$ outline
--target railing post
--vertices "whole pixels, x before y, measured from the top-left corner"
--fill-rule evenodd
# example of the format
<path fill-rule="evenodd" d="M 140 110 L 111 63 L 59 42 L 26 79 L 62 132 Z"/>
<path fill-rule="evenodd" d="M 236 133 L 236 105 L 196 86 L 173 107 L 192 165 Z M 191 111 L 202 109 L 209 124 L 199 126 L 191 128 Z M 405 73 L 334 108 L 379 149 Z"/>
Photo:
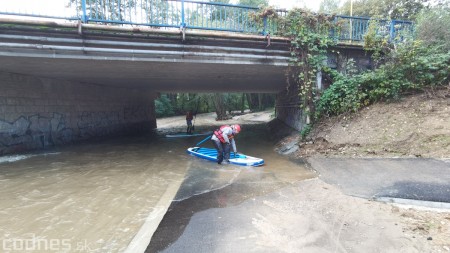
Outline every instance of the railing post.
<path fill-rule="evenodd" d="M 263 19 L 263 29 L 262 33 L 263 35 L 267 35 L 267 17 L 266 15 Z"/>
<path fill-rule="evenodd" d="M 118 0 L 118 18 L 121 22 L 123 20 L 121 10 L 121 0 Z"/>
<path fill-rule="evenodd" d="M 390 27 L 390 37 L 389 41 L 394 41 L 395 37 L 395 20 L 391 20 Z"/>
<path fill-rule="evenodd" d="M 354 41 L 353 40 L 353 17 L 350 17 L 350 42 Z"/>
<path fill-rule="evenodd" d="M 334 16 L 333 23 L 333 27 L 331 31 L 331 38 L 334 40 L 336 40 L 336 36 L 337 37 L 335 33 L 336 33 L 335 28 L 335 27 L 337 23 L 337 16 Z"/>
<path fill-rule="evenodd" d="M 82 7 L 82 17 L 81 19 L 83 23 L 87 23 L 88 18 L 87 17 L 86 12 L 87 14 L 86 7 L 86 0 L 82 0 L 81 4 L 82 3 L 81 9 Z"/>
<path fill-rule="evenodd" d="M 181 28 L 185 28 L 186 27 L 185 18 L 185 13 L 184 2 L 185 4 L 184 0 L 182 0 L 181 3 Z"/>

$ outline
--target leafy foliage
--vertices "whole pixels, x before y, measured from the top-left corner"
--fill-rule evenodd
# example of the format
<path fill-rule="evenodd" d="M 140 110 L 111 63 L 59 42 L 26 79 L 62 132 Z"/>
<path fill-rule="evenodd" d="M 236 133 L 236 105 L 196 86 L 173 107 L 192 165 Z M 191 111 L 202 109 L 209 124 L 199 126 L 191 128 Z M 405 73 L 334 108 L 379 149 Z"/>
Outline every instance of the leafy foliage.
<path fill-rule="evenodd" d="M 429 0 L 362 0 L 353 0 L 353 16 L 377 17 L 390 19 L 409 20 L 414 20 L 416 16 L 420 11 L 426 7 Z M 350 8 L 351 0 L 346 0 L 343 4 L 339 12 L 344 15 L 350 15 Z"/>
<path fill-rule="evenodd" d="M 339 31 L 340 25 L 332 22 L 334 17 L 329 15 L 314 14 L 304 10 L 294 9 L 288 15 L 284 24 L 286 28 L 285 34 L 291 38 L 291 57 L 288 75 L 288 85 L 298 85 L 301 107 L 307 115 L 313 116 L 313 120 L 326 115 L 335 115 L 348 112 L 354 112 L 365 106 L 378 101 L 389 101 L 399 99 L 405 92 L 413 92 L 448 84 L 450 79 L 450 51 L 441 49 L 446 47 L 449 40 L 442 39 L 438 47 L 432 47 L 419 41 L 415 41 L 403 34 L 398 34 L 402 40 L 390 39 L 378 30 L 380 21 L 371 21 L 369 29 L 365 37 L 365 49 L 369 51 L 375 61 L 375 70 L 356 74 L 353 62 L 348 62 L 348 69 L 342 73 L 332 70 L 326 66 L 327 52 L 329 47 L 336 43 L 330 36 L 329 31 Z M 321 95 L 316 88 L 316 75 L 320 70 L 332 78 L 332 85 Z M 405 3 L 409 1 L 398 0 L 394 3 Z M 419 9 L 410 7 L 415 11 Z M 394 13 L 392 7 L 390 13 Z"/>
<path fill-rule="evenodd" d="M 199 94 L 185 93 L 176 93 L 174 94 L 162 94 L 159 98 L 155 100 L 155 104 L 157 117 L 164 117 L 176 115 L 184 115 L 187 111 L 191 110 L 195 113 L 199 113 L 216 112 L 218 119 L 226 119 L 232 111 L 238 111 L 242 112 L 247 109 L 254 111 L 263 110 L 274 106 L 275 100 L 275 95 L 271 94 L 259 94 L 237 93 L 203 93 Z"/>
<path fill-rule="evenodd" d="M 386 62 L 373 71 L 366 72 L 351 77 L 347 77 L 336 72 L 334 84 L 323 93 L 318 104 L 318 112 L 317 116 L 330 115 L 335 115 L 348 112 L 354 112 L 358 110 L 363 106 L 379 101 L 387 101 L 399 99 L 403 93 L 410 92 L 419 91 L 429 87 L 433 88 L 438 86 L 447 85 L 450 80 L 450 52 L 443 53 L 438 50 L 422 45 L 419 41 L 401 44 L 386 57 Z"/>
<path fill-rule="evenodd" d="M 364 37 L 364 49 L 372 53 L 372 58 L 375 62 L 376 67 L 384 60 L 383 57 L 388 54 L 392 50 L 392 45 L 389 41 L 389 35 L 383 35 L 378 32 L 378 28 L 380 27 L 380 21 L 376 20 L 371 20 L 369 24 L 368 30 Z"/>
<path fill-rule="evenodd" d="M 322 13 L 337 13 L 339 10 L 339 5 L 340 1 L 338 0 L 322 0 L 321 4 L 320 2 L 319 12 Z"/>
<path fill-rule="evenodd" d="M 302 140 L 305 140 L 307 136 L 308 136 L 312 129 L 312 125 L 310 124 L 308 124 L 304 126 L 300 133 Z"/>
<path fill-rule="evenodd" d="M 326 67 L 327 52 L 328 48 L 337 43 L 330 36 L 330 31 L 338 29 L 339 25 L 334 22 L 334 16 L 322 14 L 314 14 L 308 11 L 301 9 L 294 9 L 289 12 L 287 17 L 285 26 L 287 27 L 285 34 L 291 38 L 291 58 L 287 75 L 288 84 L 290 84 L 292 79 L 298 87 L 301 105 L 301 107 L 306 112 L 308 116 L 313 115 L 315 111 L 315 103 L 318 96 L 316 88 L 316 83 L 317 73 Z"/>
<path fill-rule="evenodd" d="M 417 38 L 423 42 L 425 46 L 433 46 L 440 47 L 443 52 L 450 50 L 450 1 L 445 1 L 448 3 L 441 6 L 437 6 L 432 8 L 423 10 L 418 16 L 416 28 L 417 32 Z"/>
<path fill-rule="evenodd" d="M 171 102 L 167 96 L 168 95 L 161 95 L 161 97 L 155 100 L 155 107 L 156 117 L 171 116 L 175 115 L 174 114 L 173 106 L 172 106 Z"/>

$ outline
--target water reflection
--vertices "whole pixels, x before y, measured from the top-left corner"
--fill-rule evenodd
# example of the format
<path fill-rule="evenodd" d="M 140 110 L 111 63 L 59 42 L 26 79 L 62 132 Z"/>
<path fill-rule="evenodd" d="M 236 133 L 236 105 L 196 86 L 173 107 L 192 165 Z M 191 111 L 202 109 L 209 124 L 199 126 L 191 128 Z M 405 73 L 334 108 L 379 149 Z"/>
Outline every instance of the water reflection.
<path fill-rule="evenodd" d="M 0 234 L 4 240 L 13 239 L 48 238 L 70 242 L 72 251 L 80 244 L 98 252 L 115 252 L 124 250 L 169 184 L 183 178 L 187 165 L 183 145 L 168 143 L 163 140 L 149 140 L 145 138 L 132 138 L 67 148 L 60 150 L 60 154 L 49 156 L 38 155 L 12 163 L 0 163 L 0 197 L 1 201 Z"/>

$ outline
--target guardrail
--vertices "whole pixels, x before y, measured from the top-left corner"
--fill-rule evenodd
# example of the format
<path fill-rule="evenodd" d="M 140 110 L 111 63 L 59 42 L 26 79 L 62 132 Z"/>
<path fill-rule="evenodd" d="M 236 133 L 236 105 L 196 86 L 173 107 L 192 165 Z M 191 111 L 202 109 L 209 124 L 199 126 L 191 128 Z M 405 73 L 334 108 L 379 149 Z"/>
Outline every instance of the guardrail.
<path fill-rule="evenodd" d="M 146 26 L 165 28 L 183 28 L 222 31 L 256 34 L 268 34 L 277 35 L 278 31 L 277 21 L 265 18 L 259 23 L 255 22 L 250 18 L 251 14 L 257 12 L 258 8 L 249 6 L 191 0 L 60 0 L 56 1 L 50 0 L 10 0 L 0 5 L 0 15 L 10 15 L 72 20 L 80 20 L 85 23 L 115 24 L 125 26 L 129 25 Z M 393 21 L 378 20 L 362 17 L 336 16 L 336 22 L 342 23 L 338 33 L 331 33 L 330 35 L 343 42 L 362 42 L 371 22 L 377 22 L 377 33 L 383 36 L 389 36 L 390 40 L 401 38 L 402 34 L 406 32 L 412 35 L 413 23 L 408 21 L 392 20 Z M 287 10 L 277 10 L 277 14 L 281 16 L 287 16 Z"/>
<path fill-rule="evenodd" d="M 368 32 L 370 24 L 373 23 L 376 27 L 376 32 L 378 36 L 389 38 L 390 41 L 396 41 L 403 40 L 404 36 L 412 36 L 414 31 L 414 26 L 413 22 L 409 21 L 395 20 L 385 20 L 373 19 L 366 17 L 360 17 L 337 15 L 335 21 L 336 22 L 340 22 L 340 28 L 339 33 L 334 35 L 340 41 L 359 42 L 363 42 L 365 34 Z"/>

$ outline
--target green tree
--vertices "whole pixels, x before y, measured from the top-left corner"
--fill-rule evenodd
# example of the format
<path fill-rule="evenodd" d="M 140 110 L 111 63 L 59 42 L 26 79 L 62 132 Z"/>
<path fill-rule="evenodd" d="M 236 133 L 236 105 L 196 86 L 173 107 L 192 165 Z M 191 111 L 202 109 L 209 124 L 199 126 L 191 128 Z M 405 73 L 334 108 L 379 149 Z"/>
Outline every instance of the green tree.
<path fill-rule="evenodd" d="M 155 107 L 156 117 L 165 117 L 174 115 L 174 112 L 173 107 L 170 100 L 167 95 L 164 94 L 159 97 L 159 98 L 155 100 Z"/>
<path fill-rule="evenodd" d="M 174 6 L 171 6 L 171 3 L 166 0 L 152 0 L 151 2 L 135 0 L 112 1 L 108 0 L 97 0 L 95 1 L 86 1 L 86 11 L 87 16 L 93 19 L 123 21 L 146 22 L 150 24 L 178 24 L 179 20 L 179 14 L 174 11 Z M 77 0 L 68 0 L 68 6 L 76 6 L 78 13 L 81 13 L 82 6 L 81 5 L 81 1 Z"/>
<path fill-rule="evenodd" d="M 213 102 L 214 104 L 217 117 L 216 119 L 219 120 L 225 120 L 226 118 L 226 112 L 225 99 L 223 94 L 219 93 L 215 93 L 213 97 Z"/>
<path fill-rule="evenodd" d="M 339 11 L 339 7 L 340 1 L 338 0 L 322 0 L 322 1 L 320 4 L 319 12 L 322 13 L 336 13 Z"/>
<path fill-rule="evenodd" d="M 415 19 L 417 15 L 422 9 L 426 7 L 430 0 L 357 0 L 353 1 L 353 16 L 377 17 L 390 19 L 413 20 Z M 351 0 L 346 0 L 343 4 L 339 11 L 342 15 L 350 15 L 350 10 Z"/>
<path fill-rule="evenodd" d="M 390 17 L 391 19 L 410 20 L 415 20 L 422 9 L 424 9 L 429 1 L 430 0 L 397 0 L 396 2 L 395 0 L 395 5 L 391 7 Z"/>
<path fill-rule="evenodd" d="M 177 24 L 181 23 L 176 13 L 171 11 L 170 2 L 162 0 L 152 0 L 149 5 L 145 0 L 143 4 L 140 0 L 140 6 L 137 6 L 144 11 L 145 22 L 152 24 Z"/>
<path fill-rule="evenodd" d="M 450 51 L 450 1 L 447 1 L 447 4 L 444 3 L 431 8 L 422 10 L 422 12 L 418 15 L 416 28 L 417 32 L 417 39 L 421 40 L 425 46 L 435 46 L 444 52 Z"/>
<path fill-rule="evenodd" d="M 119 2 L 112 1 L 106 0 L 97 0 L 95 1 L 86 1 L 87 15 L 92 18 L 99 19 L 108 19 L 112 20 L 123 21 L 124 19 L 125 10 L 128 8 L 134 8 L 137 4 L 137 0 L 124 0 L 119 6 Z M 80 14 L 82 7 L 81 5 L 81 1 L 77 0 L 68 0 L 67 6 L 75 6 Z"/>

